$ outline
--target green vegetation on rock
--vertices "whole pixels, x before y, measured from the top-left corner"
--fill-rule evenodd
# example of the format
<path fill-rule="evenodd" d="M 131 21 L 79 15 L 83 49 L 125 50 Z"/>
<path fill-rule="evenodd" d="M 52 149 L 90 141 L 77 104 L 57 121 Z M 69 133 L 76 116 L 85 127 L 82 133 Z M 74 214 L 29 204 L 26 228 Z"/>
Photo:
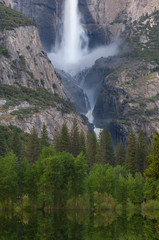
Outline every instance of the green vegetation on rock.
<path fill-rule="evenodd" d="M 1 4 L 0 5 L 0 31 L 5 30 L 3 29 L 9 30 L 13 30 L 15 28 L 22 26 L 26 26 L 35 25 L 35 22 L 30 19 L 26 17 L 22 14 L 12 9 Z"/>
<path fill-rule="evenodd" d="M 131 48 L 130 52 L 126 54 L 128 56 L 137 58 L 141 59 L 146 59 L 150 61 L 153 61 L 159 64 L 159 15 L 159 11 L 155 11 L 150 15 L 146 14 L 146 15 L 141 17 L 139 21 L 135 21 L 133 24 L 127 23 L 125 32 L 123 34 L 124 37 L 126 37 L 128 43 Z"/>
<path fill-rule="evenodd" d="M 46 89 L 42 88 L 38 88 L 36 91 L 30 88 L 27 88 L 23 86 L 19 86 L 19 87 L 2 84 L 0 84 L 0 98 L 5 99 L 7 100 L 6 104 L 2 108 L 7 109 L 11 106 L 15 106 L 25 101 L 32 105 L 34 105 L 29 108 L 22 109 L 12 112 L 13 115 L 17 115 L 22 118 L 27 115 L 35 112 L 39 112 L 40 110 L 45 109 L 49 107 L 54 107 L 58 105 L 58 110 L 63 112 L 61 113 L 68 113 L 72 111 L 74 111 L 72 106 L 63 99 L 61 98 L 56 94 L 49 93 Z"/>
<path fill-rule="evenodd" d="M 10 56 L 9 51 L 8 53 L 8 48 L 7 50 L 4 46 L 0 45 L 0 57 L 3 56 L 7 58 L 11 57 Z"/>

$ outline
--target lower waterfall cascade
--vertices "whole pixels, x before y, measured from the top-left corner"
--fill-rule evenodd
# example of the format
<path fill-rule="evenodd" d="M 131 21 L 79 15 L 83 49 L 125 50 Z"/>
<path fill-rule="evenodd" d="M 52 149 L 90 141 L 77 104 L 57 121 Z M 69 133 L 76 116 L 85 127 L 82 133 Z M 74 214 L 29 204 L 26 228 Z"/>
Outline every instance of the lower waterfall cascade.
<path fill-rule="evenodd" d="M 79 11 L 78 6 L 78 0 L 65 0 L 64 7 L 63 21 L 62 38 L 61 42 L 56 44 L 52 50 L 48 55 L 56 69 L 62 70 L 74 77 L 85 69 L 90 68 L 94 64 L 96 60 L 102 57 L 106 57 L 115 55 L 118 51 L 118 43 L 113 43 L 107 46 L 100 46 L 92 50 L 89 50 L 89 41 L 86 30 L 82 22 L 83 19 Z M 90 91 L 89 92 L 83 87 L 84 85 L 79 84 L 79 87 L 83 89 L 83 91 L 87 96 L 89 102 L 89 106 L 87 114 L 85 114 L 91 124 L 93 124 L 94 119 L 93 116 L 93 111 L 95 103 L 92 99 Z M 101 129 L 97 129 L 94 125 L 94 129 L 98 134 Z M 76 77 L 75 80 L 76 82 Z"/>

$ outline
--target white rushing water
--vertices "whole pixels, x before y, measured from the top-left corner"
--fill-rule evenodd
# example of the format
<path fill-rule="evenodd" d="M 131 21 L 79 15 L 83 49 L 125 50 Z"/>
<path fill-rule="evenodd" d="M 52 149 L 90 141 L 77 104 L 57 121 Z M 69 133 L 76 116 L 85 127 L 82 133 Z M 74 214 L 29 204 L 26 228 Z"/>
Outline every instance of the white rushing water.
<path fill-rule="evenodd" d="M 88 41 L 87 36 L 83 27 L 81 23 L 81 19 L 80 14 L 78 10 L 78 0 L 66 0 L 65 2 L 64 21 L 64 29 L 62 47 L 63 53 L 66 58 L 68 63 L 73 64 L 79 62 L 83 54 L 87 52 L 88 45 Z"/>
<path fill-rule="evenodd" d="M 87 55 L 88 53 L 88 38 L 84 28 L 81 22 L 81 16 L 78 9 L 78 0 L 65 0 L 64 10 L 63 25 L 63 29 L 62 40 L 61 44 L 57 49 L 56 45 L 55 48 L 50 54 L 49 52 L 49 56 L 55 66 L 56 67 L 64 70 L 72 75 L 79 71 L 80 71 L 79 66 L 79 65 L 82 61 L 83 56 Z"/>
<path fill-rule="evenodd" d="M 94 119 L 93 114 L 93 108 L 91 109 L 87 112 L 86 116 L 88 119 L 89 123 L 93 124 Z M 94 127 L 94 131 L 97 137 L 98 138 L 100 134 L 100 133 L 102 130 L 102 129 Z"/>
<path fill-rule="evenodd" d="M 82 18 L 78 8 L 78 0 L 65 0 L 64 9 L 63 23 L 62 40 L 61 44 L 57 44 L 48 55 L 52 62 L 56 68 L 61 69 L 67 72 L 72 75 L 74 75 L 86 68 L 91 67 L 98 58 L 103 57 L 113 56 L 117 52 L 118 48 L 117 44 L 115 43 L 108 46 L 102 46 L 89 51 L 88 46 L 89 40 L 85 29 L 82 23 Z"/>
<path fill-rule="evenodd" d="M 62 39 L 61 43 L 54 47 L 51 53 L 47 53 L 49 57 L 56 68 L 63 70 L 73 76 L 80 72 L 84 69 L 92 66 L 97 59 L 101 57 L 105 57 L 112 56 L 116 54 L 118 50 L 118 45 L 115 43 L 108 46 L 104 46 L 96 48 L 91 51 L 89 51 L 88 47 L 89 41 L 85 30 L 82 24 L 82 18 L 78 8 L 78 0 L 65 0 L 64 10 L 63 23 Z M 87 116 L 90 123 L 93 123 L 93 118 L 92 111 L 93 113 L 94 104 L 91 100 L 91 94 L 87 95 L 90 104 L 91 110 L 88 111 Z M 96 129 L 97 133 L 101 129 Z"/>

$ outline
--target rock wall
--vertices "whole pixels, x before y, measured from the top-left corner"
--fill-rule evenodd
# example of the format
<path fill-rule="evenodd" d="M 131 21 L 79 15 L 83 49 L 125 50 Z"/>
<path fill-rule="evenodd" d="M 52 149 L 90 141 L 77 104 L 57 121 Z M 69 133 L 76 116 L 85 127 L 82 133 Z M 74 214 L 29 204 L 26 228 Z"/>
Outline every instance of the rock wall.
<path fill-rule="evenodd" d="M 117 69 L 112 69 L 112 73 L 107 76 L 104 81 L 93 113 L 95 118 L 95 122 L 97 127 L 104 128 L 106 124 L 111 131 L 113 135 L 116 134 L 114 139 L 121 138 L 126 142 L 130 129 L 133 129 L 136 134 L 141 128 L 149 137 L 153 137 L 154 130 L 159 131 L 159 76 L 158 71 L 156 71 L 156 63 L 150 63 L 146 61 L 142 61 L 138 59 L 133 59 L 123 58 L 121 62 L 120 61 L 121 66 L 118 65 Z M 113 58 L 108 59 L 104 60 L 113 65 L 119 59 Z"/>
<path fill-rule="evenodd" d="M 29 18 L 35 19 L 39 32 L 43 46 L 45 49 L 50 50 L 52 44 L 54 44 L 56 36 L 56 30 L 58 15 L 61 16 L 61 12 L 62 0 L 55 1 L 55 0 L 49 1 L 51 0 L 29 0 L 31 1 L 25 0 L 12 0 L 14 9 L 21 12 L 26 16 L 31 17 Z"/>
<path fill-rule="evenodd" d="M 26 26 L 24 27 L 20 27 L 15 29 L 11 31 L 6 30 L 0 33 L 0 45 L 3 45 L 8 51 L 10 56 L 9 58 L 1 57 L 0 66 L 0 83 L 12 85 L 14 84 L 18 84 L 35 89 L 38 87 L 42 87 L 46 88 L 49 92 L 56 93 L 60 96 L 66 99 L 71 97 L 67 93 L 57 76 L 51 63 L 46 54 L 42 49 L 42 47 L 38 32 L 36 27 L 32 26 Z"/>
<path fill-rule="evenodd" d="M 46 109 L 40 111 L 40 112 L 28 115 L 27 117 L 21 118 L 15 115 L 12 115 L 12 112 L 20 110 L 29 108 L 34 106 L 27 103 L 28 102 L 23 102 L 17 106 L 11 107 L 7 110 L 4 110 L 3 105 L 7 102 L 4 100 L 0 100 L 0 123 L 4 125 L 12 125 L 16 126 L 20 128 L 24 131 L 30 133 L 34 125 L 40 137 L 41 130 L 44 122 L 47 127 L 48 134 L 50 139 L 53 140 L 56 133 L 61 129 L 63 124 L 67 125 L 69 131 L 71 131 L 71 129 L 73 125 L 73 120 L 75 119 L 77 120 L 77 124 L 80 131 L 82 130 L 85 134 L 86 136 L 88 129 L 80 115 L 74 112 L 70 113 L 64 113 L 64 114 L 60 111 L 58 110 L 57 106 L 53 108 L 54 107 L 50 107 Z"/>
<path fill-rule="evenodd" d="M 83 16 L 85 25 L 90 39 L 90 46 L 93 46 L 107 43 L 120 36 L 121 31 L 123 31 L 125 26 L 124 21 L 133 21 L 138 19 L 144 14 L 148 13 L 152 13 L 155 9 L 159 9 L 159 0 L 79 0 L 79 8 Z M 25 15 L 31 18 L 36 20 L 42 42 L 44 47 L 49 51 L 52 45 L 54 45 L 56 36 L 57 29 L 59 30 L 61 26 L 63 9 L 64 0 L 51 0 L 53 1 L 47 0 L 0 0 L 6 2 L 6 4 L 10 4 L 13 8 L 21 12 Z"/>
<path fill-rule="evenodd" d="M 125 18 L 130 19 L 130 17 L 132 21 L 139 19 L 142 15 L 148 13 L 152 13 L 155 9 L 159 9 L 159 1 L 157 0 L 87 0 L 87 5 L 93 19 L 97 24 L 102 24 L 107 25 L 113 22 L 118 18 L 118 20 L 121 20 Z"/>
<path fill-rule="evenodd" d="M 107 35 L 106 39 L 110 39 L 113 40 L 120 36 L 121 32 L 124 31 L 125 27 L 125 23 L 129 21 L 132 22 L 139 19 L 141 16 L 146 14 L 146 13 L 150 14 L 156 10 L 159 9 L 159 1 L 157 0 L 87 0 L 87 6 L 88 10 L 91 14 L 94 24 L 95 29 L 102 29 L 105 34 Z M 88 25 L 91 23 L 87 23 Z M 108 34 L 109 32 L 109 36 L 108 38 Z"/>
<path fill-rule="evenodd" d="M 1 90 L 0 109 L 0 124 L 7 125 L 11 124 L 19 127 L 26 132 L 30 132 L 34 124 L 39 134 L 44 122 L 46 125 L 50 139 L 53 139 L 56 132 L 61 128 L 64 123 L 67 125 L 69 130 L 71 129 L 74 119 L 76 119 L 80 130 L 83 130 L 86 134 L 88 129 L 80 115 L 76 113 L 72 107 L 72 98 L 61 82 L 54 70 L 54 68 L 47 56 L 47 54 L 43 51 L 42 46 L 37 28 L 34 26 L 24 26 L 22 27 L 14 28 L 14 30 L 6 30 L 0 31 L 0 86 Z M 43 88 L 45 89 L 45 95 L 50 96 L 50 100 L 48 100 L 47 104 L 43 104 L 46 98 L 43 94 L 41 97 L 41 105 L 36 105 L 40 96 L 37 90 Z M 31 103 L 31 97 L 30 95 L 33 90 L 35 99 Z M 11 91 L 6 94 L 8 84 Z M 19 89 L 20 93 L 20 97 L 16 92 L 15 89 Z M 27 87 L 23 89 L 21 86 Z"/>

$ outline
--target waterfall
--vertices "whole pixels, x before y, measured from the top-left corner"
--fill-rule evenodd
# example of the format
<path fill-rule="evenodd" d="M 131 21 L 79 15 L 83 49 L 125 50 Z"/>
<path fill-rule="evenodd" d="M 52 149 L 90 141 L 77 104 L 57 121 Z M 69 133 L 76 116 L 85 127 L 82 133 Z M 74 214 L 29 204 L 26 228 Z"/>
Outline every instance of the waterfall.
<path fill-rule="evenodd" d="M 113 56 L 117 51 L 117 44 L 112 44 L 108 46 L 103 46 L 96 48 L 89 52 L 88 46 L 89 40 L 85 29 L 82 23 L 82 17 L 79 11 L 78 6 L 78 0 L 65 0 L 64 8 L 63 21 L 62 39 L 61 44 L 57 43 L 57 44 L 48 55 L 55 67 L 71 74 L 72 76 L 83 70 L 83 69 L 91 67 L 94 63 L 97 58 L 104 57 Z"/>
<path fill-rule="evenodd" d="M 93 65 L 98 58 L 102 57 L 106 57 L 115 55 L 118 51 L 118 44 L 115 43 L 108 46 L 101 46 L 94 49 L 90 51 L 88 47 L 89 40 L 84 27 L 82 23 L 82 18 L 78 8 L 78 0 L 65 0 L 64 9 L 63 20 L 62 39 L 61 43 L 58 42 L 57 44 L 48 55 L 54 66 L 58 69 L 63 70 L 68 73 L 73 77 L 77 76 L 77 74 L 85 70 Z M 87 116 L 91 124 L 94 120 L 93 115 L 93 111 L 95 103 L 92 99 L 93 99 L 93 91 L 96 91 L 96 89 L 85 89 L 82 85 L 80 86 L 84 92 L 87 96 L 88 103 L 88 111 Z M 100 130 L 95 128 L 98 132 Z"/>
<path fill-rule="evenodd" d="M 59 43 L 58 46 L 57 50 L 55 46 L 55 48 L 52 52 L 48 54 L 55 67 L 63 70 L 70 73 L 72 75 L 76 74 L 76 73 L 82 69 L 79 66 L 82 61 L 83 56 L 87 55 L 88 53 L 88 38 L 85 30 L 82 24 L 82 18 L 78 9 L 78 0 L 65 0 L 64 8 L 63 25 L 62 37 L 62 41 L 59 47 Z"/>
<path fill-rule="evenodd" d="M 87 36 L 83 27 L 81 23 L 81 18 L 80 14 L 78 10 L 78 0 L 67 0 L 65 1 L 64 14 L 64 27 L 63 34 L 62 49 L 64 56 L 69 64 L 74 64 L 78 62 L 81 58 L 83 54 L 87 52 L 88 42 Z"/>

